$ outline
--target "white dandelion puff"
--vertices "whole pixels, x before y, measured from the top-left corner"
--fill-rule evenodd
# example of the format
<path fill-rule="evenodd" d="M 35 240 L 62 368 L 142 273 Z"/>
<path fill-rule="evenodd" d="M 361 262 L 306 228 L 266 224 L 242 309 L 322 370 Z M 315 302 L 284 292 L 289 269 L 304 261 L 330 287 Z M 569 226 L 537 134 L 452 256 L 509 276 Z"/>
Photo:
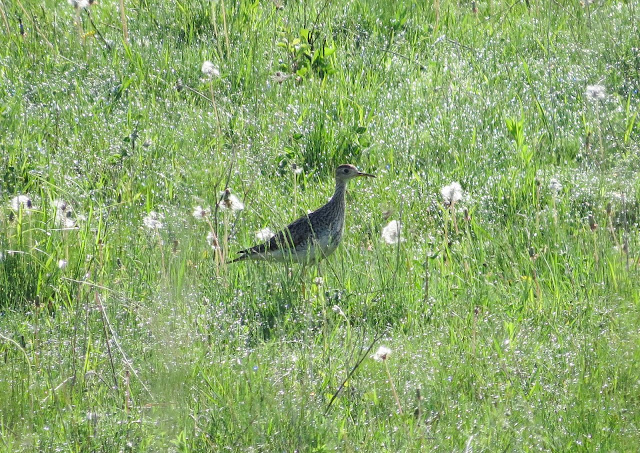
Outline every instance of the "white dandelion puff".
<path fill-rule="evenodd" d="M 210 214 L 210 209 L 204 208 L 198 205 L 198 206 L 194 207 L 193 213 L 192 214 L 195 219 L 200 220 L 204 219 L 205 218 Z"/>
<path fill-rule="evenodd" d="M 68 2 L 73 8 L 78 9 L 85 9 L 89 7 L 93 2 L 93 0 L 68 0 Z"/>
<path fill-rule="evenodd" d="M 58 199 L 53 201 L 53 205 L 56 209 L 56 220 L 59 225 L 64 228 L 73 228 L 76 226 L 76 222 L 73 218 L 73 210 L 70 204 L 62 200 Z"/>
<path fill-rule="evenodd" d="M 256 236 L 257 240 L 265 242 L 275 236 L 274 232 L 269 228 L 268 227 L 260 230 L 255 233 L 255 238 Z"/>
<path fill-rule="evenodd" d="M 15 211 L 24 210 L 22 211 L 26 213 L 30 213 L 33 208 L 33 204 L 31 198 L 26 195 L 19 195 L 11 199 L 10 204 L 11 208 Z"/>
<path fill-rule="evenodd" d="M 377 361 L 385 361 L 390 356 L 392 351 L 388 347 L 382 346 L 380 346 L 376 352 L 372 356 L 373 359 Z"/>
<path fill-rule="evenodd" d="M 204 75 L 210 79 L 221 76 L 219 70 L 211 61 L 207 60 L 202 64 L 201 71 Z"/>
<path fill-rule="evenodd" d="M 57 264 L 58 268 L 62 270 L 66 268 L 68 265 L 68 261 L 64 259 L 60 259 Z"/>
<path fill-rule="evenodd" d="M 552 178 L 549 183 L 549 188 L 552 192 L 557 193 L 561 191 L 563 187 L 559 180 L 555 178 Z"/>
<path fill-rule="evenodd" d="M 463 191 L 461 185 L 457 182 L 452 182 L 451 184 L 444 186 L 441 190 L 441 194 L 443 198 L 445 205 L 449 206 L 463 199 Z"/>
<path fill-rule="evenodd" d="M 588 85 L 586 88 L 586 95 L 589 99 L 594 100 L 601 100 L 605 99 L 606 95 L 606 88 L 602 85 Z"/>
<path fill-rule="evenodd" d="M 237 196 L 236 196 L 230 192 L 232 191 L 228 188 L 221 193 L 221 200 L 218 205 L 220 209 L 225 210 L 230 210 L 235 212 L 240 211 L 244 209 L 244 205 Z"/>
<path fill-rule="evenodd" d="M 151 230 L 158 230 L 163 228 L 163 224 L 161 220 L 165 217 L 164 216 L 154 211 L 150 211 L 148 215 L 143 218 L 143 225 L 147 228 Z"/>
<path fill-rule="evenodd" d="M 299 175 L 303 172 L 303 168 L 302 167 L 297 165 L 298 164 L 293 163 L 292 166 L 292 170 L 295 175 Z"/>
<path fill-rule="evenodd" d="M 404 237 L 401 237 L 401 230 L 402 226 L 400 222 L 395 220 L 392 220 L 383 228 L 382 233 L 382 239 L 388 244 L 392 245 L 404 241 Z"/>
<path fill-rule="evenodd" d="M 53 205 L 58 211 L 63 212 L 71 211 L 71 208 L 68 203 L 63 200 L 59 199 L 57 199 L 53 201 Z"/>
<path fill-rule="evenodd" d="M 322 277 L 317 277 L 313 280 L 313 284 L 318 287 L 322 287 L 324 285 L 324 281 Z"/>
<path fill-rule="evenodd" d="M 291 75 L 280 71 L 278 71 L 273 74 L 271 78 L 274 82 L 278 83 L 282 83 L 291 77 Z"/>
<path fill-rule="evenodd" d="M 76 227 L 76 223 L 75 220 L 69 217 L 64 217 L 66 218 L 61 219 L 60 224 L 61 227 L 65 229 L 71 229 Z"/>

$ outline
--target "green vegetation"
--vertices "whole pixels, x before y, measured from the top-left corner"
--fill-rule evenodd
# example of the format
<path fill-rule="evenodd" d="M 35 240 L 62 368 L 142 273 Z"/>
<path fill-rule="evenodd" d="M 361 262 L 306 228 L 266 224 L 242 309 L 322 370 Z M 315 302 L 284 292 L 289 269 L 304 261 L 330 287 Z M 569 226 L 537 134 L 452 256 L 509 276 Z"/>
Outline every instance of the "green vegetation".
<path fill-rule="evenodd" d="M 640 8 L 635 1 L 576 1 L 395 2 L 384 0 L 318 1 L 126 0 L 126 39 L 118 0 L 103 0 L 83 10 L 57 0 L 0 2 L 0 448 L 4 451 L 635 451 L 640 443 L 640 132 Z M 350 184 L 345 242 L 333 256 L 303 276 L 297 265 L 225 262 L 237 250 L 255 243 L 258 229 L 277 228 L 327 200 L 333 189 L 332 171 L 340 163 L 352 163 L 378 178 Z M 216 207 L 226 186 L 244 203 L 243 211 Z M 461 200 L 445 204 L 440 189 L 457 181 L 465 192 Z M 400 242 L 388 245 L 381 233 L 392 219 L 401 222 Z M 380 345 L 392 349 L 384 361 L 371 359 Z"/>

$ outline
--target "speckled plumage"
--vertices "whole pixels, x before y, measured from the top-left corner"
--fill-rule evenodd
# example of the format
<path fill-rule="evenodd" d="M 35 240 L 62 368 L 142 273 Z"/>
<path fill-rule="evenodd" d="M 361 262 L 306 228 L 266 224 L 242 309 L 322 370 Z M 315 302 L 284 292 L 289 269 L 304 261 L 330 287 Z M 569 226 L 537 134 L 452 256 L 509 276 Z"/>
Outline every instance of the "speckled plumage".
<path fill-rule="evenodd" d="M 314 263 L 328 256 L 335 251 L 341 241 L 344 230 L 346 204 L 345 200 L 346 186 L 350 179 L 361 176 L 375 177 L 357 170 L 353 165 L 340 165 L 336 170 L 335 175 L 336 179 L 335 192 L 327 204 L 293 222 L 266 242 L 238 252 L 240 256 L 231 262 L 246 260 L 269 260 L 285 262 L 290 260 L 306 264 Z"/>

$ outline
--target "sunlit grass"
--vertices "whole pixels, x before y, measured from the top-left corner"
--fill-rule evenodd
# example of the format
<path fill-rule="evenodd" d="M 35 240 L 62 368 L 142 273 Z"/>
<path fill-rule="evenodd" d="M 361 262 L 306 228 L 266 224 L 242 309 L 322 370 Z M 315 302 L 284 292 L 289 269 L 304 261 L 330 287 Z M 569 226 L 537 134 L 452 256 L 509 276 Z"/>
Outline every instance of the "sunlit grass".
<path fill-rule="evenodd" d="M 64 2 L 23 2 L 0 5 L 0 445 L 4 451 L 158 451 L 441 451 L 635 450 L 638 443 L 640 282 L 640 193 L 637 113 L 640 84 L 638 10 L 634 2 L 475 2 L 477 6 L 445 1 L 406 5 L 392 2 L 138 2 L 102 1 L 80 10 Z M 332 193 L 334 167 L 349 162 L 378 178 L 349 186 L 346 236 L 336 255 L 304 274 L 295 264 L 226 263 L 266 228 L 276 231 L 304 212 L 324 204 Z M 227 187 L 245 209 L 222 209 L 221 197 Z M 382 363 L 371 358 L 381 345 L 392 351 Z"/>

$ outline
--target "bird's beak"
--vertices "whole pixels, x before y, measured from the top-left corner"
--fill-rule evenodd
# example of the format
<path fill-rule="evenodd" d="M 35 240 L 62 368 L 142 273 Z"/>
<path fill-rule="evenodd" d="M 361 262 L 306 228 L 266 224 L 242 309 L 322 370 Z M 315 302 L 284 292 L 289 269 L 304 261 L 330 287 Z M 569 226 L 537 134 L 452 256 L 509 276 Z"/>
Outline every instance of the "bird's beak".
<path fill-rule="evenodd" d="M 375 175 L 370 174 L 362 172 L 358 172 L 357 176 L 363 176 L 375 178 Z"/>

